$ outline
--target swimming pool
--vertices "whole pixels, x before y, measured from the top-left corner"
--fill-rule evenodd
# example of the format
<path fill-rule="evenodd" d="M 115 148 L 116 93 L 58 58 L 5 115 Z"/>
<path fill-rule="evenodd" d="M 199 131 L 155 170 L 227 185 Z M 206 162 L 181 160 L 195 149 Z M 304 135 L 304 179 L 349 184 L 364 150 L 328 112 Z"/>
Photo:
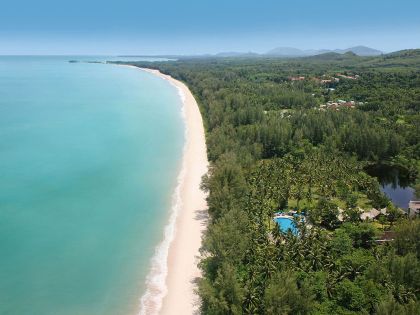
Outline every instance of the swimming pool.
<path fill-rule="evenodd" d="M 286 233 L 290 229 L 292 233 L 295 234 L 297 233 L 297 229 L 292 219 L 285 217 L 277 217 L 279 218 L 275 218 L 274 221 L 277 222 L 281 231 Z"/>

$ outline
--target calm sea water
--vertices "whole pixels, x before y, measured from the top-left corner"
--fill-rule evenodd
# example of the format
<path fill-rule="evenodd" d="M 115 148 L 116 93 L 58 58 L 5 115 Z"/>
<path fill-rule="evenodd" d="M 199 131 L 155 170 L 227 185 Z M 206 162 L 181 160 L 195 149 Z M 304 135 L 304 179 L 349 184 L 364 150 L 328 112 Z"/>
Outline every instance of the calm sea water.
<path fill-rule="evenodd" d="M 140 298 L 145 289 L 145 280 L 156 245 L 160 242 L 164 225 L 168 219 L 171 200 L 181 163 L 184 134 L 180 100 L 177 90 L 166 81 L 135 69 L 102 64 L 68 63 L 73 57 L 0 57 L 0 314 L 39 315 L 113 315 L 137 313 Z"/>

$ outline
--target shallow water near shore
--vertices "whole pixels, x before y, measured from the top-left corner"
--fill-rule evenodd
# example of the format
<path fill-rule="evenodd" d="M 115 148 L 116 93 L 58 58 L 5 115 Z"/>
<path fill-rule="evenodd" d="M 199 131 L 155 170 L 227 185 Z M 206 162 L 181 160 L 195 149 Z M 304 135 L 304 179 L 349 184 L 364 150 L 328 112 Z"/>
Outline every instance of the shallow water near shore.
<path fill-rule="evenodd" d="M 184 125 L 181 113 L 181 101 L 176 88 L 159 78 L 132 68 L 101 64 L 67 63 L 72 57 L 0 57 L 0 248 L 2 255 L 0 262 L 0 314 L 62 315 L 95 314 L 136 314 L 155 248 L 161 240 L 164 227 L 168 220 L 172 197 L 181 165 L 184 136 Z"/>

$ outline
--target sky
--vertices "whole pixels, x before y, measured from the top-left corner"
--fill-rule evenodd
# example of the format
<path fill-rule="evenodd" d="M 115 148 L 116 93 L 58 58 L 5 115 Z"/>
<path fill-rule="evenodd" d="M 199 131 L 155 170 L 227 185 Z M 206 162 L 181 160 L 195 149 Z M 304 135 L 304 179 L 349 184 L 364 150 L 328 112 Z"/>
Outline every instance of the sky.
<path fill-rule="evenodd" d="M 142 54 L 200 54 L 233 51 L 262 53 L 276 47 L 294 47 L 302 49 L 324 49 L 346 48 L 358 45 L 364 45 L 387 52 L 409 48 L 420 48 L 420 0 L 353 0 L 349 1 L 331 0 L 182 0 L 121 0 L 117 1 L 83 0 L 1 0 L 0 13 L 0 54 L 86 54 L 101 55 Z"/>

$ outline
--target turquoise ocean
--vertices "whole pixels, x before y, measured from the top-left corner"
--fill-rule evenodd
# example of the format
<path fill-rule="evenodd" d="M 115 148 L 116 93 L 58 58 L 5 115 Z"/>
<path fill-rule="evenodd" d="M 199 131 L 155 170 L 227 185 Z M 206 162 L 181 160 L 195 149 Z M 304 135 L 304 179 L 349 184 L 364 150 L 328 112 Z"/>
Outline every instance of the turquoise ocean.
<path fill-rule="evenodd" d="M 138 314 L 140 297 L 146 290 L 146 279 L 156 247 L 162 241 L 164 228 L 168 220 L 178 176 L 182 163 L 182 152 L 184 144 L 184 124 L 182 116 L 182 102 L 175 87 L 166 81 L 137 69 L 106 64 L 68 63 L 69 59 L 81 59 L 81 57 L 60 57 L 0 56 L 0 314 L 21 315 L 103 315 Z"/>

